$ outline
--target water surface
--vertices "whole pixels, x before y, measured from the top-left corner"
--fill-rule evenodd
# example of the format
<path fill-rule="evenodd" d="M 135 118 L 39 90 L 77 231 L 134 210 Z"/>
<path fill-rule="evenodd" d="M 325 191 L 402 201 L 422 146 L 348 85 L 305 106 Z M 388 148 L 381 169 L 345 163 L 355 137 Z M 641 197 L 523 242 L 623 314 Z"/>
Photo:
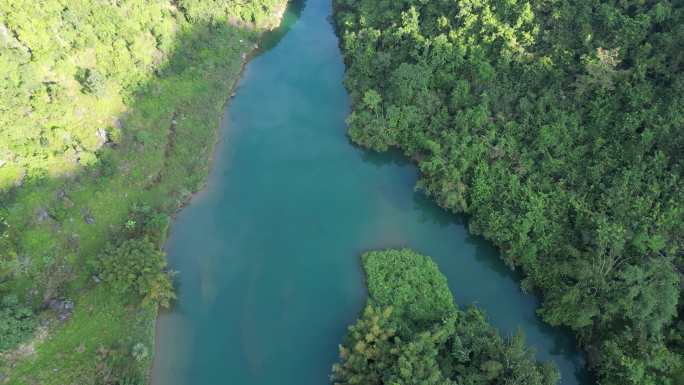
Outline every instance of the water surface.
<path fill-rule="evenodd" d="M 173 311 L 159 316 L 158 343 L 153 378 L 156 385 L 328 385 L 328 374 L 348 325 L 354 321 L 366 299 L 359 257 L 364 250 L 389 247 L 409 247 L 433 257 L 446 277 L 459 305 L 477 304 L 486 311 L 492 324 L 508 335 L 520 327 L 542 360 L 553 359 L 561 369 L 564 385 L 585 383 L 581 359 L 569 334 L 546 326 L 535 316 L 536 299 L 520 292 L 515 277 L 500 263 L 496 250 L 482 239 L 470 236 L 462 218 L 443 212 L 413 187 L 418 176 L 415 168 L 396 154 L 371 154 L 351 145 L 345 135 L 345 121 L 350 105 L 342 83 L 344 68 L 334 33 L 328 19 L 331 12 L 330 0 L 310 0 L 287 19 L 294 22 L 280 41 L 269 41 L 269 50 L 251 61 L 236 93 L 227 110 L 222 126 L 222 138 L 208 186 L 177 218 L 167 248 L 171 268 L 179 271 L 179 300 Z"/>

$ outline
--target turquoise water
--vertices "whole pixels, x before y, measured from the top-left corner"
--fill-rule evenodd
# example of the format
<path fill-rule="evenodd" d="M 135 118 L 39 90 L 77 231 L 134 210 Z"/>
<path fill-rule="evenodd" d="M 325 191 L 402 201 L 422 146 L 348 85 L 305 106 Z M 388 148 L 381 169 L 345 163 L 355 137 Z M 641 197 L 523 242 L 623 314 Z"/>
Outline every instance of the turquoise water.
<path fill-rule="evenodd" d="M 345 135 L 345 121 L 350 105 L 342 83 L 344 69 L 335 34 L 328 20 L 331 10 L 330 0 L 309 0 L 302 9 L 291 10 L 289 31 L 249 64 L 235 96 L 227 109 L 214 166 L 207 188 L 177 218 L 167 248 L 171 268 L 179 271 L 179 300 L 172 312 L 161 314 L 158 325 L 158 344 L 153 376 L 156 385 L 327 385 L 330 368 L 337 358 L 337 347 L 366 300 L 359 256 L 364 250 L 389 247 L 409 247 L 433 257 L 447 278 L 459 305 L 477 304 L 486 311 L 492 324 L 508 335 L 520 327 L 542 360 L 553 359 L 561 369 L 564 384 L 586 383 L 583 361 L 570 334 L 546 326 L 535 316 L 536 298 L 520 293 L 515 276 L 499 261 L 496 250 L 484 240 L 469 235 L 463 218 L 445 213 L 413 188 L 418 175 L 415 167 L 396 154 L 374 154 L 352 146 Z"/>

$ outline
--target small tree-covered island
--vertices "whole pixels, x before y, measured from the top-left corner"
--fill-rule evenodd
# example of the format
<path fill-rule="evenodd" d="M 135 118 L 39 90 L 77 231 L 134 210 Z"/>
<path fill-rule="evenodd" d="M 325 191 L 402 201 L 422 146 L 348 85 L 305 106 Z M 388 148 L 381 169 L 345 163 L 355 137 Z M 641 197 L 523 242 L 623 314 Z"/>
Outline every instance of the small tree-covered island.
<path fill-rule="evenodd" d="M 677 0 L 570 1 L 556 0 L 0 0 L 0 385 L 544 385 L 684 385 L 684 2 Z"/>

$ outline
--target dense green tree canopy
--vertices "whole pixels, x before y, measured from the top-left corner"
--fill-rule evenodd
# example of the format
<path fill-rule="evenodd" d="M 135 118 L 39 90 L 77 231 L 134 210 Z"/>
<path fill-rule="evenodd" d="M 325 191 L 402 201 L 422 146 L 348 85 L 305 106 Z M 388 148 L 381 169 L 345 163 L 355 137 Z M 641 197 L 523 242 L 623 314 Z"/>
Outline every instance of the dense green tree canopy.
<path fill-rule="evenodd" d="M 429 258 L 409 250 L 371 251 L 362 257 L 369 290 L 368 304 L 359 320 L 350 327 L 346 341 L 340 348 L 340 363 L 333 366 L 332 380 L 334 384 L 380 385 L 385 384 L 408 385 L 476 385 L 499 384 L 550 385 L 558 381 L 558 372 L 552 365 L 535 363 L 532 351 L 526 349 L 522 335 L 518 334 L 505 341 L 487 322 L 483 313 L 473 307 L 464 312 L 457 309 L 443 275 Z"/>
<path fill-rule="evenodd" d="M 135 238 L 123 242 L 117 247 L 109 246 L 95 262 L 95 269 L 104 281 L 110 284 L 112 289 L 123 295 L 128 295 L 143 298 L 144 301 L 168 307 L 174 297 L 172 287 L 170 273 L 165 272 L 166 262 L 163 254 L 154 243 L 145 238 Z"/>
<path fill-rule="evenodd" d="M 380 151 L 395 146 L 417 161 L 423 176 L 418 184 L 446 209 L 471 214 L 470 228 L 498 244 L 506 263 L 524 272 L 523 288 L 539 292 L 544 300 L 539 312 L 549 324 L 566 326 L 575 330 L 603 384 L 668 384 L 684 362 L 677 323 L 682 317 L 680 281 L 684 267 L 684 182 L 682 178 L 684 146 L 684 3 L 677 1 L 610 1 L 400 0 L 335 0 L 336 18 L 348 71 L 345 83 L 352 97 L 353 111 L 349 119 L 349 134 L 355 142 Z"/>

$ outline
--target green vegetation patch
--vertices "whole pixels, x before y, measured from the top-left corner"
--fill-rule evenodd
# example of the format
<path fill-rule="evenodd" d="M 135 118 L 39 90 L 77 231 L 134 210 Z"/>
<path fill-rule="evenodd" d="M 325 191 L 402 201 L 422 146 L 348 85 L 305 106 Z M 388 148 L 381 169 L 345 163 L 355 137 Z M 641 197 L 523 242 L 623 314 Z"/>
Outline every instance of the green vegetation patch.
<path fill-rule="evenodd" d="M 351 327 L 344 343 L 340 348 L 340 363 L 333 365 L 332 380 L 335 385 L 426 384 L 442 385 L 455 384 L 508 384 L 549 385 L 557 383 L 560 375 L 552 364 L 541 364 L 535 361 L 533 352 L 526 348 L 523 335 L 517 334 L 509 339 L 503 339 L 494 328 L 487 324 L 484 314 L 473 307 L 465 311 L 457 309 L 446 283 L 446 279 L 429 257 L 405 249 L 395 250 L 373 251 L 363 255 L 362 259 L 368 282 L 369 294 L 368 303 L 359 320 Z"/>
<path fill-rule="evenodd" d="M 418 323 L 430 323 L 451 313 L 455 310 L 455 305 L 445 277 L 439 271 L 435 263 L 428 257 L 416 253 L 410 250 L 388 250 L 384 251 L 371 251 L 362 256 L 363 267 L 366 274 L 369 293 L 369 299 L 376 308 L 392 307 L 395 316 Z"/>
<path fill-rule="evenodd" d="M 128 303 L 131 299 L 114 294 L 108 287 L 101 286 L 80 296 L 69 322 L 63 324 L 55 325 L 57 329 L 34 347 L 36 352 L 15 363 L 9 378 L 9 384 L 66 384 L 83 383 L 100 385 L 121 383 L 132 384 L 146 384 L 147 371 L 154 353 L 153 327 L 156 315 L 156 306 L 140 306 Z"/>

